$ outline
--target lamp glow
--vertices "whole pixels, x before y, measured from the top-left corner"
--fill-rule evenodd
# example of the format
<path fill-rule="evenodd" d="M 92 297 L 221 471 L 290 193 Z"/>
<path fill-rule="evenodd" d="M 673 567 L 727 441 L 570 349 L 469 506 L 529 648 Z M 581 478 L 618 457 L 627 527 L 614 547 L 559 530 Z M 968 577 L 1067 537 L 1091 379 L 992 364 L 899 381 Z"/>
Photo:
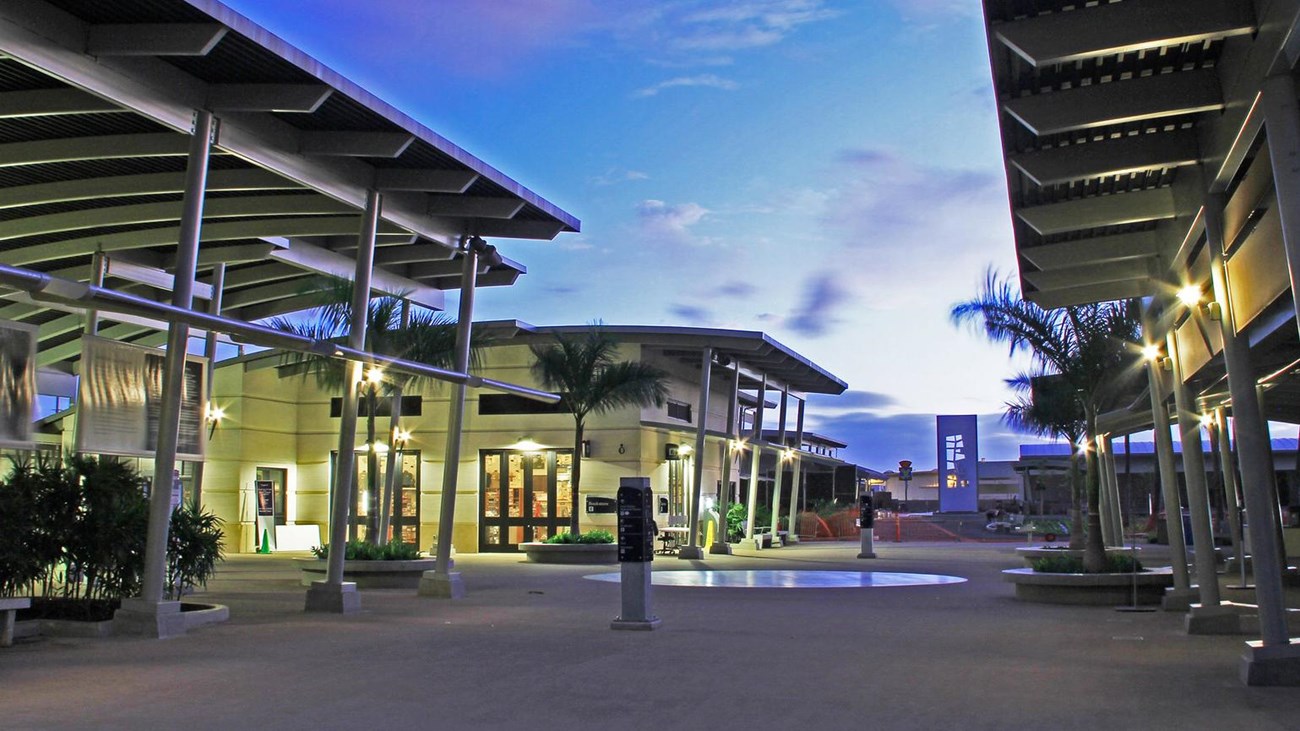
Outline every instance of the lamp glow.
<path fill-rule="evenodd" d="M 367 371 L 366 378 L 367 381 L 372 384 L 379 384 L 383 378 L 383 370 L 377 367 L 372 367 Z"/>
<path fill-rule="evenodd" d="M 1196 285 L 1187 285 L 1179 290 L 1177 294 L 1178 299 L 1185 305 L 1189 307 L 1193 307 L 1200 303 L 1202 296 L 1202 292 L 1200 287 Z"/>
<path fill-rule="evenodd" d="M 1161 356 L 1161 351 L 1159 346 L 1154 344 L 1148 344 L 1142 348 L 1142 354 L 1143 358 L 1149 361 L 1155 361 Z"/>

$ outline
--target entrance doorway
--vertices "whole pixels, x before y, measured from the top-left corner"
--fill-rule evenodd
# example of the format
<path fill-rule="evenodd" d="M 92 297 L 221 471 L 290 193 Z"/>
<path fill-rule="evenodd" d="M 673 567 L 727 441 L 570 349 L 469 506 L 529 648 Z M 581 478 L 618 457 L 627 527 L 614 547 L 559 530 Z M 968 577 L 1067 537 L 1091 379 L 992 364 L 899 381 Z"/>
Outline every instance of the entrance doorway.
<path fill-rule="evenodd" d="M 420 452 L 416 450 L 403 450 L 398 453 L 396 460 L 397 475 L 394 484 L 397 510 L 390 508 L 390 525 L 388 541 L 399 540 L 404 543 L 419 546 L 419 532 L 420 512 L 418 488 L 419 484 Z M 355 458 L 356 468 L 351 491 L 352 507 L 349 516 L 349 540 L 366 540 L 377 531 L 380 522 L 382 493 L 386 474 L 387 455 L 381 455 L 378 461 L 377 490 L 371 490 L 365 451 L 358 450 Z"/>
<path fill-rule="evenodd" d="M 572 451 L 555 449 L 534 451 L 488 450 L 481 452 L 480 528 L 479 549 L 486 552 L 516 552 L 520 543 L 544 540 L 552 535 L 569 530 L 574 507 L 571 487 Z"/>

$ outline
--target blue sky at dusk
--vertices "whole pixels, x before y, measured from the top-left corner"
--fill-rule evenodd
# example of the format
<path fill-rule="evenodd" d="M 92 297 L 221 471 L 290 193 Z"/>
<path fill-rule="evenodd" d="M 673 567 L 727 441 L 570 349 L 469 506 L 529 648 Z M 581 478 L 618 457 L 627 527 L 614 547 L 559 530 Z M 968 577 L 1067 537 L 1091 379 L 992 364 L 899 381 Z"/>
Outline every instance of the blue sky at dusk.
<path fill-rule="evenodd" d="M 549 242 L 496 240 L 501 251 L 530 270 L 514 287 L 483 290 L 478 297 L 476 319 L 518 319 L 540 325 L 604 322 L 762 330 L 848 382 L 851 391 L 837 399 L 815 399 L 810 408 L 811 428 L 850 443 L 847 458 L 878 470 L 894 467 L 900 458 L 935 466 L 934 414 L 981 413 L 981 457 L 1013 459 L 1022 437 L 1007 434 L 997 417 L 1009 396 L 1001 381 L 1020 367 L 977 333 L 950 324 L 950 305 L 975 294 L 989 265 L 1011 272 L 1014 260 L 987 53 L 975 0 L 497 0 L 470 3 L 453 0 L 226 0 L 229 5 L 580 219 L 584 231 Z"/>

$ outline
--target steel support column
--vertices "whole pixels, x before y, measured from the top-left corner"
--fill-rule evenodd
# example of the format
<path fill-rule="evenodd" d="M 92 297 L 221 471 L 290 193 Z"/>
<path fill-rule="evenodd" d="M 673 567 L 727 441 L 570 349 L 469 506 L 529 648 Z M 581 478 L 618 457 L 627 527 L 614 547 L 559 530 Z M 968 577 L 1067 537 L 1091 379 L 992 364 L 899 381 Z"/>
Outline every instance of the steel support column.
<path fill-rule="evenodd" d="M 709 550 L 711 554 L 730 554 L 728 515 L 731 496 L 730 486 L 733 466 L 739 452 L 736 448 L 738 422 L 737 418 L 740 376 L 740 362 L 733 361 L 733 376 L 730 388 L 726 421 L 726 436 L 721 447 L 722 466 L 721 481 L 718 499 L 720 522 L 718 533 Z"/>
<path fill-rule="evenodd" d="M 1165 596 L 1165 608 L 1178 611 L 1186 610 L 1195 594 L 1191 589 L 1186 554 L 1177 476 L 1169 427 L 1168 413 L 1163 397 L 1163 358 L 1154 358 L 1147 361 L 1148 382 L 1153 420 L 1153 433 L 1161 486 L 1161 492 L 1165 507 L 1165 519 L 1170 550 L 1174 586 Z M 1155 319 L 1151 311 L 1151 304 L 1143 308 L 1143 333 L 1152 333 Z"/>
<path fill-rule="evenodd" d="M 804 427 L 805 405 L 807 399 L 799 399 L 796 415 L 796 432 L 793 462 L 791 497 L 788 523 L 789 527 L 787 541 L 793 544 L 798 542 L 797 527 L 799 496 L 801 488 L 802 442 Z"/>
<path fill-rule="evenodd" d="M 703 559 L 702 539 L 698 536 L 704 462 L 706 433 L 713 353 L 712 348 L 706 347 L 702 350 L 701 363 L 700 390 L 697 409 L 697 426 L 695 440 L 692 476 L 692 496 L 688 518 L 688 542 L 679 550 L 679 557 L 683 559 Z"/>
<path fill-rule="evenodd" d="M 778 415 L 778 440 L 779 445 L 776 456 L 773 493 L 771 506 L 772 510 L 771 526 L 772 544 L 774 548 L 781 545 L 779 537 L 779 528 L 781 497 L 784 481 L 784 466 L 789 449 L 786 440 L 787 407 L 789 391 L 788 386 L 783 386 Z"/>
<path fill-rule="evenodd" d="M 204 356 L 207 360 L 206 368 L 207 374 L 205 400 L 207 411 L 205 415 L 205 424 L 209 429 L 209 434 L 212 434 L 217 423 L 212 414 L 212 404 L 214 388 L 215 366 L 217 351 L 217 332 L 209 328 L 206 332 L 204 340 Z M 208 313 L 219 317 L 221 313 L 226 264 L 223 262 L 215 264 L 211 286 L 212 296 L 209 302 Z M 194 462 L 192 506 L 196 511 L 202 507 L 202 484 L 205 468 L 205 461 Z"/>
<path fill-rule="evenodd" d="M 354 583 L 342 581 L 350 511 L 351 486 L 354 478 L 359 393 L 358 386 L 362 382 L 364 362 L 350 361 L 343 394 L 337 457 L 333 477 L 329 551 L 325 581 L 314 582 L 308 590 L 305 607 L 307 611 L 350 613 L 360 610 L 360 600 Z M 377 191 L 372 190 L 368 192 L 358 238 L 348 340 L 348 347 L 357 350 L 364 349 L 376 234 L 382 199 Z"/>

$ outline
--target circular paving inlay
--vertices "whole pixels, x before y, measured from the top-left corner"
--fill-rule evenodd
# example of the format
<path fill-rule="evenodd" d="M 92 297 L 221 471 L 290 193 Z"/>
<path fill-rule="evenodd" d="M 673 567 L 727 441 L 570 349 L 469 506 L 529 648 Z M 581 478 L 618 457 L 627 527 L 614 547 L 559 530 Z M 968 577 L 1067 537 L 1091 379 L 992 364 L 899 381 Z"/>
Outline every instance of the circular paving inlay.
<path fill-rule="evenodd" d="M 690 586 L 744 588 L 842 588 L 924 586 L 963 583 L 967 579 L 954 576 L 910 573 L 801 570 L 752 570 L 684 571 L 652 571 L 652 584 L 659 586 Z M 588 575 L 583 578 L 616 583 L 620 581 L 620 572 Z"/>

